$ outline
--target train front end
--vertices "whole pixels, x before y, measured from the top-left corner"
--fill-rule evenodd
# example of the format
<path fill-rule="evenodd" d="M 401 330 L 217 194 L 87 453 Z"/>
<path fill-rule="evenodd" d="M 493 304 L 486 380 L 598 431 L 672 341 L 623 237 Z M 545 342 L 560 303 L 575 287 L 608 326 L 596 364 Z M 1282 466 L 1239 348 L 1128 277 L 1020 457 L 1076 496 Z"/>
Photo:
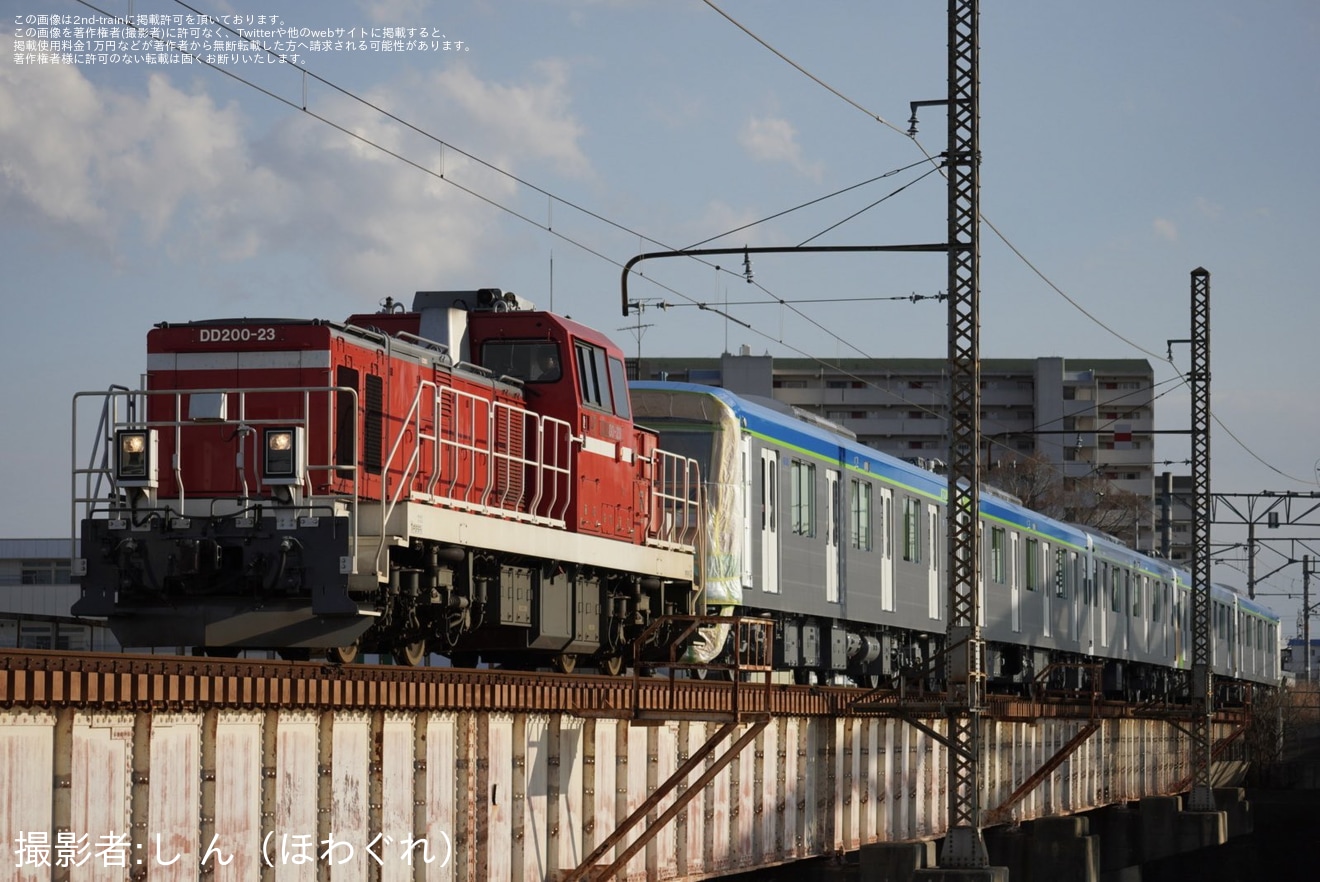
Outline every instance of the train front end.
<path fill-rule="evenodd" d="M 344 372 L 354 359 L 334 325 L 307 321 L 239 319 L 158 326 L 148 334 L 148 368 L 144 388 L 78 394 L 74 404 L 74 505 L 81 545 L 75 566 L 81 573 L 82 596 L 72 609 L 76 615 L 105 618 L 122 646 L 196 647 L 227 654 L 245 648 L 322 649 L 353 644 L 376 618 L 368 600 L 375 577 L 357 577 L 355 505 L 360 493 L 357 368 Z"/>

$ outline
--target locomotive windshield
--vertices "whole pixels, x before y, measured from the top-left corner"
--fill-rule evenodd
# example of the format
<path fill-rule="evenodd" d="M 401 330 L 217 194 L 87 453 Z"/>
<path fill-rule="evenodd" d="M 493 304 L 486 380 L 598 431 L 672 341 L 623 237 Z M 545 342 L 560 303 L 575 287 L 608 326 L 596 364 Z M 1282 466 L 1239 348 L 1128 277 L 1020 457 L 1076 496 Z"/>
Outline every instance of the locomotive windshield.
<path fill-rule="evenodd" d="M 540 340 L 500 340 L 486 342 L 482 348 L 482 365 L 497 375 L 503 375 L 534 383 L 557 381 L 562 375 L 562 370 L 558 345 L 552 341 Z"/>

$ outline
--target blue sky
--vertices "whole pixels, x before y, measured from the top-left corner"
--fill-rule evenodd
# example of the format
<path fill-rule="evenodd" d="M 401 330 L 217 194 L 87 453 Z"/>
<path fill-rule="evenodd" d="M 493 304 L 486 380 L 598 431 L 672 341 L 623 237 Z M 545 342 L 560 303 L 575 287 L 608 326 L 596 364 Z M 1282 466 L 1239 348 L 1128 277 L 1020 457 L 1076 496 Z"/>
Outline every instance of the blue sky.
<path fill-rule="evenodd" d="M 700 0 L 571 0 L 193 3 L 211 16 L 268 14 L 295 28 L 429 28 L 464 49 L 402 52 L 301 51 L 298 65 L 161 66 L 16 64 L 13 22 L 37 14 L 95 15 L 70 0 L 0 0 L 7 35 L 0 65 L 0 251 L 7 316 L 0 326 L 0 367 L 5 375 L 0 536 L 47 536 L 67 533 L 69 401 L 74 391 L 134 382 L 145 366 L 144 335 L 153 323 L 237 314 L 338 318 L 423 289 L 499 286 L 611 333 L 632 354 L 638 344 L 619 311 L 619 265 L 640 251 L 690 245 L 922 160 L 920 146 L 904 134 L 910 102 L 945 96 L 945 4 L 718 0 L 719 9 L 865 110 L 814 83 Z M 1189 402 L 1165 356 L 1166 341 L 1189 336 L 1189 271 L 1211 270 L 1213 411 L 1249 451 L 1214 426 L 1214 491 L 1317 490 L 1320 443 L 1312 354 L 1320 326 L 1313 266 L 1320 173 L 1310 155 L 1320 140 L 1320 7 L 1309 1 L 1019 2 L 983 4 L 981 24 L 982 211 L 1025 259 L 982 228 L 982 354 L 987 357 L 1149 357 L 1156 368 L 1159 428 L 1186 428 Z M 646 311 L 642 350 L 649 355 L 713 355 L 742 346 L 780 356 L 943 356 L 944 306 L 872 299 L 943 290 L 943 256 L 758 257 L 752 287 L 737 274 L 671 260 L 645 270 L 671 290 L 636 281 L 631 294 L 675 303 L 765 300 L 728 309 L 752 330 L 689 307 Z M 859 213 L 812 244 L 928 243 L 944 239 L 944 183 L 916 167 L 709 244 L 796 245 Z M 943 113 L 923 110 L 919 143 L 934 154 L 943 148 Z M 856 298 L 854 303 L 803 305 L 822 331 L 769 299 Z M 1299 565 L 1272 577 L 1269 591 L 1301 590 Z M 136 14 L 189 12 L 166 0 L 134 0 Z M 1186 459 L 1186 440 L 1164 436 L 1156 459 Z M 1231 563 L 1215 567 L 1215 578 L 1240 585 L 1246 577 Z M 102 9 L 123 16 L 127 0 L 103 0 Z M 1174 348 L 1174 366 L 1187 370 L 1186 346 Z M 1286 559 L 1262 550 L 1262 571 Z M 364 101 L 406 120 L 404 128 Z"/>

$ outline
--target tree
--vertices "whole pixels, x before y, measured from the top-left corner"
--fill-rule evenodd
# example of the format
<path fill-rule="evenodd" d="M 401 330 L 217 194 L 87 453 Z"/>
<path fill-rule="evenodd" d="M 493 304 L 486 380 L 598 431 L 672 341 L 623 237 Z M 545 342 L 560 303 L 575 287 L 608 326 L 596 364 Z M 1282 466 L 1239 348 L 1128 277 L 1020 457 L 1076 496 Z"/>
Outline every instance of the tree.
<path fill-rule="evenodd" d="M 1140 525 L 1150 523 L 1151 503 L 1150 498 L 1117 487 L 1109 481 L 1095 474 L 1073 479 L 1065 478 L 1058 468 L 1040 453 L 1009 456 L 990 465 L 980 475 L 983 483 L 1016 497 L 1026 507 L 1052 518 L 1092 528 L 1113 535 L 1131 547 L 1135 547 Z"/>

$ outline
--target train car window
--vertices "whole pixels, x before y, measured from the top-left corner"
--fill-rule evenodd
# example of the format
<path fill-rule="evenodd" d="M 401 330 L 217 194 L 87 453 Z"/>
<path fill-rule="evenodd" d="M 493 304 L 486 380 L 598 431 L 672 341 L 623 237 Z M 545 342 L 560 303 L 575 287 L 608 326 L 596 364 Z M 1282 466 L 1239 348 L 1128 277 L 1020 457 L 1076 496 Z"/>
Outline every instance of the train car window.
<path fill-rule="evenodd" d="M 611 388 L 615 415 L 625 419 L 631 419 L 630 402 L 627 383 L 626 373 L 623 362 L 618 358 L 608 358 Z"/>
<path fill-rule="evenodd" d="M 790 464 L 790 511 L 792 532 L 799 535 L 815 536 L 815 464 L 792 460 Z"/>
<path fill-rule="evenodd" d="M 851 548 L 863 551 L 871 551 L 873 547 L 872 500 L 872 485 L 858 480 L 852 480 L 850 484 L 851 534 Z"/>
<path fill-rule="evenodd" d="M 1001 527 L 991 527 L 991 571 L 993 582 L 1003 584 L 1006 578 L 1005 565 L 1006 533 L 1005 529 Z"/>
<path fill-rule="evenodd" d="M 903 556 L 905 561 L 920 562 L 920 505 L 917 499 L 905 496 L 904 501 L 903 528 L 904 544 Z"/>
<path fill-rule="evenodd" d="M 1072 569 L 1067 566 L 1067 552 L 1063 549 L 1058 549 L 1055 554 L 1055 576 L 1056 596 L 1061 598 L 1069 596 L 1072 592 L 1071 578 L 1073 574 Z"/>
<path fill-rule="evenodd" d="M 1129 577 L 1131 584 L 1131 608 L 1133 617 L 1140 617 L 1142 610 L 1142 595 L 1143 591 L 1142 586 L 1144 580 L 1140 577 L 1133 579 Z"/>
<path fill-rule="evenodd" d="M 1119 567 L 1112 567 L 1110 571 L 1111 577 L 1111 607 L 1113 612 L 1121 612 L 1123 608 L 1121 585 L 1121 576 Z"/>
<path fill-rule="evenodd" d="M 1034 538 L 1028 538 L 1025 543 L 1025 586 L 1028 591 L 1035 591 L 1039 586 L 1040 576 L 1039 541 Z"/>

